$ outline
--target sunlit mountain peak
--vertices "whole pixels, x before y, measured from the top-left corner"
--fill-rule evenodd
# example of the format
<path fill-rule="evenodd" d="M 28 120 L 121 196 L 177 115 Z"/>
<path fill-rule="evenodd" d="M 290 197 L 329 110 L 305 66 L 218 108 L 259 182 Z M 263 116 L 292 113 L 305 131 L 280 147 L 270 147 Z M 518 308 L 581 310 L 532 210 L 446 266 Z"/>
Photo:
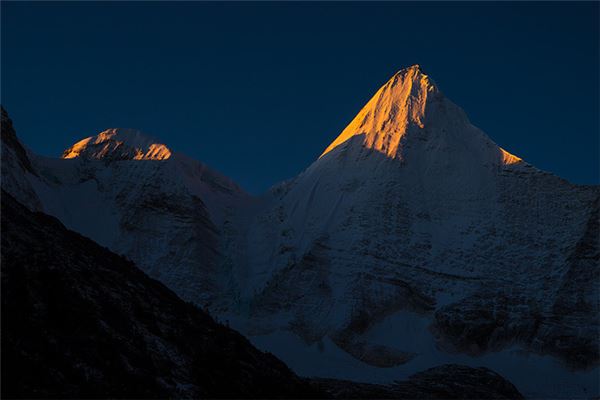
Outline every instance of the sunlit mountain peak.
<path fill-rule="evenodd" d="M 420 65 L 416 64 L 395 73 L 373 96 L 337 138 L 325 149 L 320 158 L 336 149 L 347 149 L 358 146 L 383 154 L 389 158 L 405 159 L 409 150 L 414 154 L 420 154 L 430 160 L 449 157 L 448 152 L 452 148 L 466 157 L 480 157 L 483 162 L 504 165 L 520 163 L 522 160 L 500 148 L 485 134 L 471 124 L 465 112 L 458 106 L 444 96 L 435 83 L 423 70 Z"/>
<path fill-rule="evenodd" d="M 76 143 L 63 152 L 62 158 L 68 159 L 80 157 L 90 159 L 144 160 L 164 160 L 170 158 L 172 153 L 168 147 L 154 138 L 150 137 L 135 129 L 112 128 L 104 131 L 95 136 L 91 136 Z"/>
<path fill-rule="evenodd" d="M 422 67 L 418 63 L 409 67 L 399 70 L 389 81 L 390 84 L 395 86 L 399 84 L 402 85 L 409 83 L 413 84 L 416 83 L 420 85 L 435 87 L 435 83 L 431 79 L 424 71 Z"/>
<path fill-rule="evenodd" d="M 385 154 L 390 157 L 396 157 L 400 146 L 401 139 L 412 127 L 419 128 L 425 128 L 425 114 L 429 103 L 442 96 L 434 82 L 424 73 L 419 65 L 414 65 L 397 72 L 383 85 L 337 138 L 326 148 L 321 157 L 356 135 L 364 135 L 364 145 Z"/>

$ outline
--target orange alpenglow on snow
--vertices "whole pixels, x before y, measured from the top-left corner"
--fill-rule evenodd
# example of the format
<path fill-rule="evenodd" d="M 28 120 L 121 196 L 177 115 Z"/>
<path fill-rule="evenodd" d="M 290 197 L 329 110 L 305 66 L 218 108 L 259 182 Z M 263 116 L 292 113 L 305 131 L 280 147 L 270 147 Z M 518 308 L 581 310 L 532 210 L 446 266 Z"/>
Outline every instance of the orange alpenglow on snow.
<path fill-rule="evenodd" d="M 503 158 L 503 164 L 508 165 L 515 164 L 523 162 L 524 161 L 520 158 L 510 153 L 503 149 L 501 149 Z"/>
<path fill-rule="evenodd" d="M 62 158 L 67 159 L 79 157 L 93 159 L 147 160 L 164 160 L 170 158 L 172 153 L 164 144 L 160 143 L 154 139 L 143 134 L 137 130 L 117 128 L 106 130 L 93 137 L 89 137 L 78 142 L 63 152 Z"/>
<path fill-rule="evenodd" d="M 403 147 L 409 136 L 420 136 L 422 140 L 440 140 L 444 142 L 448 140 L 464 140 L 467 132 L 460 132 L 464 126 L 483 133 L 470 124 L 463 110 L 458 107 L 444 96 L 430 77 L 424 73 L 419 65 L 413 65 L 398 72 L 380 88 L 343 131 L 325 150 L 319 159 L 356 136 L 362 136 L 362 145 L 366 148 L 385 154 L 389 158 L 404 158 Z M 515 164 L 523 161 L 498 146 L 496 152 L 498 164 L 506 165 Z M 476 134 L 467 139 L 475 139 Z"/>

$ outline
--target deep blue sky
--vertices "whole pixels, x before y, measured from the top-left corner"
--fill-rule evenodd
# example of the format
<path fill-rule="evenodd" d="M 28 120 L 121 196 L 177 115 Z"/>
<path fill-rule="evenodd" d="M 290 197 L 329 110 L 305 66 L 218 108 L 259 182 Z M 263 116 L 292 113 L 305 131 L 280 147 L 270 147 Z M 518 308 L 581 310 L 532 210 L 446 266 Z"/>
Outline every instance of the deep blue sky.
<path fill-rule="evenodd" d="M 229 176 L 251 192 L 259 192 L 307 167 L 348 123 L 370 97 L 396 70 L 419 62 L 447 96 L 466 110 L 472 121 L 506 149 L 541 168 L 578 183 L 599 183 L 599 3 L 335 3 L 111 3 L 10 3 L 2 1 L 2 101 L 12 118 L 22 141 L 38 154 L 57 156 L 75 141 L 110 127 L 134 127 L 159 137 L 171 148 L 202 160 Z"/>

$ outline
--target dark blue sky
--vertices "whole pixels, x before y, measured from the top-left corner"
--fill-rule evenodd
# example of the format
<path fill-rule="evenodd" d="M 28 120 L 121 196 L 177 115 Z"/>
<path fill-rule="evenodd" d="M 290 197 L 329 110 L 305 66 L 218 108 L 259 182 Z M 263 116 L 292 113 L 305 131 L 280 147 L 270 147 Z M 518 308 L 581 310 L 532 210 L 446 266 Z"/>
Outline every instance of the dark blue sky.
<path fill-rule="evenodd" d="M 511 152 L 542 168 L 578 183 L 599 183 L 599 3 L 349 3 L 174 3 L 140 2 L 16 3 L 2 2 L 2 102 L 7 109 L 23 142 L 39 154 L 57 156 L 73 142 L 109 127 L 134 127 L 158 136 L 171 148 L 197 158 L 228 175 L 252 192 L 258 192 L 305 169 L 348 123 L 370 97 L 397 70 L 418 62 L 447 96 L 466 110 L 473 123 L 488 133 L 493 140 Z"/>

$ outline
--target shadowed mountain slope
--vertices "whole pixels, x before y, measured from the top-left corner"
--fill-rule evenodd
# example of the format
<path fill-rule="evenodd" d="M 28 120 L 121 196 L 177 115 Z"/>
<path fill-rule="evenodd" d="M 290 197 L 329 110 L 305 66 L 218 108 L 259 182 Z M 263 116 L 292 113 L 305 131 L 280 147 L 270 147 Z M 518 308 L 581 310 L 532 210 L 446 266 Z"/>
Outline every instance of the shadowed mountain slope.
<path fill-rule="evenodd" d="M 41 213 L 32 213 L 2 190 L 2 398 L 123 397 L 127 398 L 286 397 L 315 397 L 315 391 L 272 355 L 257 350 L 243 336 L 220 324 L 195 306 L 184 302 L 162 284 L 150 278 L 126 259 L 67 229 L 54 218 Z"/>
<path fill-rule="evenodd" d="M 522 397 L 510 382 L 489 370 L 450 365 L 427 371 L 393 385 L 375 385 L 323 379 L 304 380 L 298 377 L 276 358 L 253 347 L 243 336 L 218 323 L 194 305 L 184 302 L 162 284 L 150 278 L 124 258 L 67 229 L 53 217 L 29 210 L 2 190 L 2 398 L 350 398 L 416 398 L 443 399 L 447 398 L 518 399 Z"/>

